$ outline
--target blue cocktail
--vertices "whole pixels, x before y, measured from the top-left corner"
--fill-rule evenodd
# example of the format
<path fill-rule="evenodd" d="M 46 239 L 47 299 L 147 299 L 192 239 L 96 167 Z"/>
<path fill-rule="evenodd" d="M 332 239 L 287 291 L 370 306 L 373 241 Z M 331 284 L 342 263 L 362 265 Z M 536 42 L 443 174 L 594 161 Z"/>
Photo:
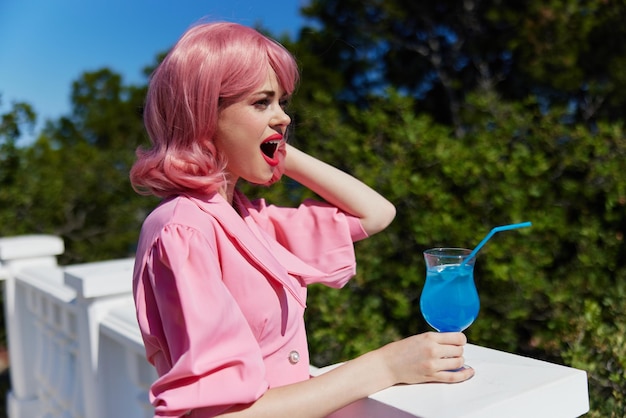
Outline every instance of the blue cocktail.
<path fill-rule="evenodd" d="M 455 332 L 462 331 L 471 325 L 478 315 L 480 304 L 478 294 L 474 282 L 473 273 L 475 258 L 462 263 L 471 252 L 467 249 L 455 248 L 435 248 L 424 252 L 427 274 L 420 300 L 421 311 L 428 324 L 438 331 L 443 332 Z"/>

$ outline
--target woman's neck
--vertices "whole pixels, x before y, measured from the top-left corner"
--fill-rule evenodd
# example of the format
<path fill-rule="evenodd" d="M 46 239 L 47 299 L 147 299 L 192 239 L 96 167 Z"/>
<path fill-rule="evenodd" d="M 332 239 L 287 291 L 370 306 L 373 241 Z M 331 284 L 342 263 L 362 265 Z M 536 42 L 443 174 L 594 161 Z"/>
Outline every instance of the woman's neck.
<path fill-rule="evenodd" d="M 219 192 L 229 204 L 233 205 L 234 193 L 235 193 L 236 185 L 236 180 L 235 182 L 231 181 L 227 181 L 225 185 L 219 189 Z"/>

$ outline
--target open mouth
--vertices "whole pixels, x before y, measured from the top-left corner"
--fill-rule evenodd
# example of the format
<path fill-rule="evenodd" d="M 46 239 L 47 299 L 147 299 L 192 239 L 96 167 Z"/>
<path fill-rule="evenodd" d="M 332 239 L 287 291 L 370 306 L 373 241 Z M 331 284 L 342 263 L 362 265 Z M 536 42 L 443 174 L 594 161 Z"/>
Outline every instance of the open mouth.
<path fill-rule="evenodd" d="M 260 147 L 263 154 L 267 156 L 268 158 L 273 159 L 280 142 L 280 140 L 271 140 L 263 143 L 262 143 Z"/>

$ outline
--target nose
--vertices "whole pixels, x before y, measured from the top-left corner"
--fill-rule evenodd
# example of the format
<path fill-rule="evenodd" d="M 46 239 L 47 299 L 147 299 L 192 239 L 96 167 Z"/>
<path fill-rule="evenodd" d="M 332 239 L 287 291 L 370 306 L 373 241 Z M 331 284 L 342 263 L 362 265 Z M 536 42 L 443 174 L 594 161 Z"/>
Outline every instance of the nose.
<path fill-rule="evenodd" d="M 278 109 L 273 118 L 271 122 L 273 127 L 280 127 L 285 128 L 291 123 L 291 119 L 290 117 L 285 111 L 282 107 L 278 107 Z"/>

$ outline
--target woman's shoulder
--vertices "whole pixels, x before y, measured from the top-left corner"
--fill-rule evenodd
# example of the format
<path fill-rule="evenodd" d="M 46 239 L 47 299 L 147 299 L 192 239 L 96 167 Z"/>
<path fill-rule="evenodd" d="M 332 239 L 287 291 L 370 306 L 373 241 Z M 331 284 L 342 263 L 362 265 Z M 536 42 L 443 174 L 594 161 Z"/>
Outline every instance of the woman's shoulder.
<path fill-rule="evenodd" d="M 175 223 L 189 224 L 197 222 L 202 211 L 196 202 L 191 197 L 183 195 L 179 195 L 164 199 L 146 218 L 146 222 L 150 222 L 162 224 Z"/>
<path fill-rule="evenodd" d="M 204 234 L 209 233 L 214 230 L 213 226 L 217 222 L 211 211 L 215 206 L 217 202 L 213 202 L 210 198 L 200 199 L 184 195 L 178 195 L 163 200 L 146 218 L 142 227 L 142 231 L 151 231 L 151 235 L 157 235 L 166 229 L 175 229 L 188 230 L 191 232 L 197 231 Z"/>

